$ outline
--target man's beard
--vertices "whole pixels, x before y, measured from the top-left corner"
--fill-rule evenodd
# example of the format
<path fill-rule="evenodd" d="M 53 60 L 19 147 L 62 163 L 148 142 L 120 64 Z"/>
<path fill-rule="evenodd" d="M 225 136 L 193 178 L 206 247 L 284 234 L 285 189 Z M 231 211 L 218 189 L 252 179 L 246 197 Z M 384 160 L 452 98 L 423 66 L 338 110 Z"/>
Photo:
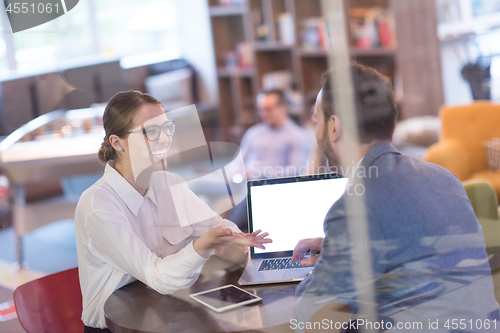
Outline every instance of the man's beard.
<path fill-rule="evenodd" d="M 328 163 L 328 167 L 335 170 L 341 170 L 341 164 L 340 157 L 336 154 L 331 146 L 328 141 L 327 129 L 325 126 L 320 142 L 319 140 L 318 144 L 321 150 L 324 154 L 326 158 Z"/>

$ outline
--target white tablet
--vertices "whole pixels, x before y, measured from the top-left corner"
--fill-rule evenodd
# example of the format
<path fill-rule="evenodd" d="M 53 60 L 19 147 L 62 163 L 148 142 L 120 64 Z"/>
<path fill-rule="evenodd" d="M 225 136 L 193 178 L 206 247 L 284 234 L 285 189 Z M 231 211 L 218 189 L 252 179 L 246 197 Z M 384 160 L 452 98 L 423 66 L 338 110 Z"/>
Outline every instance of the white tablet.
<path fill-rule="evenodd" d="M 262 300 L 261 298 L 255 295 L 233 285 L 227 285 L 206 291 L 190 295 L 190 297 L 213 310 L 217 312 L 221 312 L 247 304 L 258 302 Z"/>

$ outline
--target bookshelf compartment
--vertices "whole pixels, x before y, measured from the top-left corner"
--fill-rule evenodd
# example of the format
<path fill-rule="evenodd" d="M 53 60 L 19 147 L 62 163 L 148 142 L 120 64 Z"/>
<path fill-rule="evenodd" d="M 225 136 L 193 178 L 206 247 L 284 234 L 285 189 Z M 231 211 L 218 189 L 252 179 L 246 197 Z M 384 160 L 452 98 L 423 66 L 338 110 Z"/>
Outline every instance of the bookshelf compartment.
<path fill-rule="evenodd" d="M 271 23 L 273 27 L 275 33 L 274 37 L 274 41 L 281 43 L 292 45 L 295 43 L 295 40 L 286 42 L 286 37 L 283 36 L 282 26 L 281 28 L 280 22 L 284 17 L 284 15 L 289 17 L 287 19 L 292 19 L 292 28 L 293 26 L 293 18 L 287 10 L 286 5 L 284 0 L 264 0 L 270 4 L 268 6 L 266 3 L 266 8 L 270 13 L 267 15 L 271 17 Z M 293 31 L 293 35 L 295 35 L 295 31 Z"/>
<path fill-rule="evenodd" d="M 295 11 L 297 19 L 312 17 L 323 17 L 321 5 L 321 0 L 294 0 Z"/>
<path fill-rule="evenodd" d="M 271 39 L 270 33 L 270 29 L 269 22 L 266 21 L 266 15 L 264 15 L 263 6 L 261 0 L 249 0 L 250 14 L 250 18 L 253 35 L 253 40 L 257 42 L 267 42 Z"/>
<path fill-rule="evenodd" d="M 393 48 L 385 47 L 381 47 L 366 49 L 354 48 L 354 47 L 350 49 L 351 56 L 358 57 L 368 57 L 395 56 L 397 51 Z"/>
<path fill-rule="evenodd" d="M 262 83 L 261 81 L 264 75 L 272 72 L 281 71 L 288 71 L 292 72 L 292 76 L 294 74 L 293 65 L 293 59 L 291 50 L 280 50 L 278 51 L 274 51 L 256 52 L 256 59 L 257 75 L 259 79 L 258 83 L 258 87 L 261 87 Z"/>
<path fill-rule="evenodd" d="M 359 7 L 366 8 L 375 7 L 390 8 L 389 0 L 345 0 L 345 3 L 348 5 L 352 8 Z"/>
<path fill-rule="evenodd" d="M 321 79 L 323 74 L 327 72 L 328 66 L 327 58 L 325 57 L 318 58 L 314 57 L 305 57 L 300 59 L 301 63 L 302 73 L 301 82 L 302 80 L 302 89 L 304 97 L 305 104 L 305 108 L 304 113 L 307 115 L 309 111 L 308 102 L 316 96 L 321 89 L 322 85 Z"/>
<path fill-rule="evenodd" d="M 221 98 L 219 102 L 219 111 L 221 126 L 224 128 L 230 128 L 235 121 L 234 107 L 232 98 Z M 218 80 L 219 90 L 219 94 L 222 96 L 232 96 L 231 82 L 230 78 L 219 78 Z M 224 135 L 226 140 L 228 139 L 227 135 Z"/>
<path fill-rule="evenodd" d="M 244 24 L 242 17 L 236 16 L 217 16 L 212 18 L 212 30 L 214 37 L 214 48 L 217 67 L 230 67 L 229 63 L 232 61 L 237 63 L 237 57 L 236 50 L 239 44 L 246 40 Z"/>
<path fill-rule="evenodd" d="M 234 6 L 216 6 L 209 8 L 209 12 L 212 17 L 221 16 L 227 16 L 242 15 L 246 13 L 246 7 L 242 6 L 238 6 L 232 5 Z"/>
<path fill-rule="evenodd" d="M 248 77 L 250 78 L 254 76 L 254 69 L 252 68 L 244 68 L 232 67 L 234 68 L 228 67 L 221 67 L 217 69 L 217 75 L 220 77 Z"/>
<path fill-rule="evenodd" d="M 256 107 L 255 103 L 256 99 L 256 93 L 254 90 L 254 83 L 252 79 L 251 78 L 239 78 L 239 83 L 241 99 L 241 107 L 242 113 L 240 119 L 240 124 L 245 130 L 260 120 L 260 119 L 256 111 Z"/>

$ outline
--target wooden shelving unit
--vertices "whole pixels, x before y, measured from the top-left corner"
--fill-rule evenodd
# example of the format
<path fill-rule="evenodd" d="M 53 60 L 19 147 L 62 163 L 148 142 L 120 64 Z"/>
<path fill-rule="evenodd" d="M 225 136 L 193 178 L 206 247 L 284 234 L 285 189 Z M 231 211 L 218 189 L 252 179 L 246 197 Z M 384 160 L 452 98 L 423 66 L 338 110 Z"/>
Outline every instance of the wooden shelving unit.
<path fill-rule="evenodd" d="M 353 57 L 366 57 L 387 56 L 395 56 L 397 51 L 393 48 L 385 47 L 380 47 L 369 49 L 363 49 L 352 47 L 351 46 L 350 51 L 350 52 Z"/>
<path fill-rule="evenodd" d="M 252 78 L 254 74 L 254 69 L 252 68 L 242 68 L 244 69 L 238 68 L 218 68 L 217 71 L 218 77 L 222 78 L 239 77 L 245 77 Z"/>
<path fill-rule="evenodd" d="M 255 52 L 262 51 L 291 51 L 296 47 L 293 45 L 289 45 L 278 42 L 254 42 L 253 44 L 253 48 Z"/>
<path fill-rule="evenodd" d="M 210 12 L 219 87 L 219 116 L 224 140 L 238 142 L 245 130 L 259 120 L 255 107 L 256 93 L 261 89 L 263 77 L 268 73 L 285 70 L 291 72 L 294 89 L 299 91 L 303 101 L 299 108 L 298 118 L 304 120 L 310 117 L 310 102 L 321 88 L 321 77 L 328 68 L 327 51 L 323 48 L 304 48 L 301 44 L 301 35 L 304 23 L 308 20 L 323 17 L 321 0 L 246 0 L 242 5 L 221 7 L 218 0 L 208 0 Z M 356 48 L 353 41 L 350 51 L 353 60 L 374 68 L 389 78 L 393 83 L 397 81 L 396 61 L 398 54 L 397 48 L 381 47 L 364 49 Z M 345 0 L 346 16 L 351 8 L 362 8 L 379 7 L 390 10 L 394 4 L 392 0 Z M 234 53 L 240 43 L 250 44 L 253 63 L 249 66 L 240 69 L 233 63 L 237 58 Z M 284 13 L 293 19 L 295 40 L 284 43 L 280 35 L 280 21 Z"/>
<path fill-rule="evenodd" d="M 247 10 L 247 6 L 238 5 L 235 5 L 231 6 L 210 6 L 209 10 L 210 16 L 214 17 L 221 16 L 234 16 L 241 15 L 245 14 Z"/>

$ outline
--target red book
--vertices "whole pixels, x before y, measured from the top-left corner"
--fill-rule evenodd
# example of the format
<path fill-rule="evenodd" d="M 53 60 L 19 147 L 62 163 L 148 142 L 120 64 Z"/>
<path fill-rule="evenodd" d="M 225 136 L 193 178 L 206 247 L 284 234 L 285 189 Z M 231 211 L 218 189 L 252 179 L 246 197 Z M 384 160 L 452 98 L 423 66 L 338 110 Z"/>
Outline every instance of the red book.
<path fill-rule="evenodd" d="M 324 19 L 318 19 L 318 28 L 317 26 L 318 31 L 319 43 L 320 48 L 324 49 L 328 49 L 329 44 L 328 37 L 326 29 L 326 25 Z"/>
<path fill-rule="evenodd" d="M 379 19 L 378 24 L 378 32 L 379 36 L 380 46 L 385 47 L 394 47 L 395 42 L 394 33 L 392 27 L 392 25 L 391 18 L 384 16 Z"/>

